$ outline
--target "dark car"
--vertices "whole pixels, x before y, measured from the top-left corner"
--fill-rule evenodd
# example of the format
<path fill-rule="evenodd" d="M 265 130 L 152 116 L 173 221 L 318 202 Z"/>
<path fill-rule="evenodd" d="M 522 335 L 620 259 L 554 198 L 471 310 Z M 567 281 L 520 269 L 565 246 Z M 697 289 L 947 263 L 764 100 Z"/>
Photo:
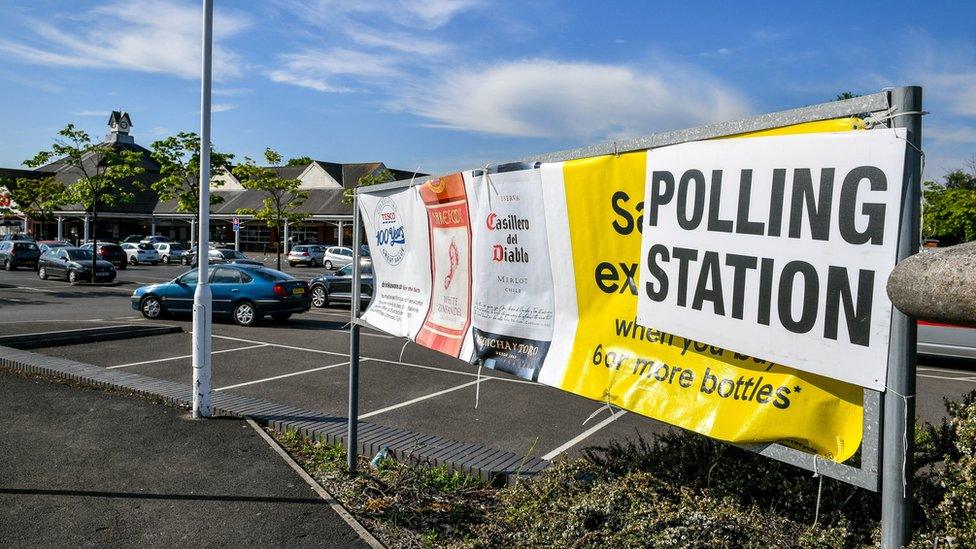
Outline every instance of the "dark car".
<path fill-rule="evenodd" d="M 39 247 L 42 254 L 52 249 L 62 247 L 73 247 L 73 245 L 68 242 L 59 240 L 44 240 L 40 241 L 36 241 Z"/>
<path fill-rule="evenodd" d="M 292 314 L 308 311 L 310 307 L 308 284 L 285 273 L 261 266 L 233 264 L 223 264 L 208 267 L 213 313 L 217 315 L 230 315 L 235 322 L 243 326 L 253 326 L 263 315 L 269 315 L 276 321 L 286 321 Z M 132 308 L 138 310 L 148 319 L 155 319 L 166 313 L 192 313 L 198 273 L 194 268 L 170 282 L 145 286 L 136 289 L 131 298 Z"/>
<path fill-rule="evenodd" d="M 35 239 L 29 235 L 21 233 L 11 233 L 3 236 L 0 240 L 5 241 L 34 241 Z"/>
<path fill-rule="evenodd" d="M 126 269 L 128 262 L 128 256 L 123 248 L 117 244 L 110 242 L 99 241 L 96 243 L 88 242 L 79 247 L 83 249 L 94 249 L 97 244 L 95 251 L 99 258 L 108 261 L 118 269 L 122 270 Z"/>
<path fill-rule="evenodd" d="M 333 274 L 328 274 L 313 278 L 309 283 L 312 305 L 321 308 L 337 302 L 350 303 L 352 298 L 352 264 L 344 266 Z M 361 268 L 361 302 L 365 305 L 371 300 L 373 292 L 373 275 L 372 264 L 363 262 Z"/>
<path fill-rule="evenodd" d="M 36 267 L 40 256 L 40 250 L 37 244 L 32 240 L 8 240 L 0 242 L 0 264 L 6 270 L 13 270 L 19 267 L 28 267 L 32 269 Z"/>
<path fill-rule="evenodd" d="M 62 278 L 73 284 L 80 281 L 91 280 L 92 254 L 91 249 L 68 247 L 59 247 L 51 249 L 42 255 L 38 264 L 38 275 L 40 279 L 57 278 Z M 111 282 L 116 278 L 117 272 L 112 263 L 104 260 L 98 259 L 95 266 L 96 282 Z"/>

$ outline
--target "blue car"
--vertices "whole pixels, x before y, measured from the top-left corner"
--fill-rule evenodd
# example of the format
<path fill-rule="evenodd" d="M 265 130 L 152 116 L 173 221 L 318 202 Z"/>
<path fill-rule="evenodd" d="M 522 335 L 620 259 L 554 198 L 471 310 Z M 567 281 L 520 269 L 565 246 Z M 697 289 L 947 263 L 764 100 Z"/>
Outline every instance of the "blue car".
<path fill-rule="evenodd" d="M 308 311 L 311 305 L 307 283 L 285 273 L 261 266 L 234 264 L 223 264 L 210 267 L 208 272 L 215 315 L 229 315 L 238 325 L 253 326 L 263 315 L 270 315 L 275 321 L 285 321 L 293 314 Z M 132 307 L 148 319 L 156 319 L 166 314 L 192 312 L 194 295 L 197 281 L 197 269 L 182 274 L 171 282 L 144 286 L 136 289 L 131 297 Z"/>

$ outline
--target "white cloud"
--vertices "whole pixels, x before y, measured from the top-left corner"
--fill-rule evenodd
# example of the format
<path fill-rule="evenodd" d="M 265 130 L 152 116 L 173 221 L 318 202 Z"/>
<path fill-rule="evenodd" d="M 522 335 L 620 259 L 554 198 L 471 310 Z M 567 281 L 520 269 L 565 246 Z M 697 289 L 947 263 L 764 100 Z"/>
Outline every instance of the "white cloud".
<path fill-rule="evenodd" d="M 364 18 L 375 21 L 381 19 L 392 21 L 405 28 L 421 28 L 427 30 L 432 30 L 443 26 L 462 13 L 485 4 L 484 0 L 359 0 L 352 2 L 345 0 L 285 0 L 281 3 L 291 10 L 302 12 L 310 21 L 319 24 L 329 24 L 344 21 L 348 18 Z"/>
<path fill-rule="evenodd" d="M 215 103 L 211 105 L 211 112 L 216 113 L 229 111 L 234 109 L 238 106 L 232 104 L 224 103 Z"/>
<path fill-rule="evenodd" d="M 976 127 L 959 127 L 947 128 L 940 125 L 933 125 L 925 128 L 923 134 L 926 138 L 934 140 L 958 143 L 968 143 L 976 150 Z"/>
<path fill-rule="evenodd" d="M 355 89 L 346 82 L 366 80 L 383 80 L 400 75 L 397 56 L 379 53 L 370 53 L 338 48 L 330 50 L 306 50 L 302 52 L 279 55 L 278 67 L 268 72 L 268 76 L 274 81 L 310 88 L 323 92 L 346 92 Z"/>
<path fill-rule="evenodd" d="M 29 19 L 23 24 L 34 36 L 30 44 L 9 39 L 0 39 L 0 53 L 24 63 L 84 68 L 117 69 L 173 75 L 184 78 L 198 78 L 200 67 L 200 46 L 201 10 L 196 4 L 165 0 L 136 0 L 113 2 L 90 10 L 71 20 L 54 18 L 48 21 Z M 215 41 L 237 34 L 250 25 L 250 19 L 237 13 L 221 11 L 215 18 Z M 217 43 L 214 47 L 214 78 L 237 77 L 241 71 L 239 57 Z"/>
<path fill-rule="evenodd" d="M 106 110 L 81 110 L 71 113 L 75 116 L 100 116 L 109 117 L 110 112 Z"/>
<path fill-rule="evenodd" d="M 735 118 L 749 113 L 749 104 L 738 92 L 709 75 L 690 67 L 659 61 L 652 70 L 619 65 L 530 59 L 493 65 L 487 69 L 445 73 L 439 80 L 416 88 L 398 106 L 430 120 L 435 126 L 482 133 L 514 136 L 591 138 L 630 136 Z"/>

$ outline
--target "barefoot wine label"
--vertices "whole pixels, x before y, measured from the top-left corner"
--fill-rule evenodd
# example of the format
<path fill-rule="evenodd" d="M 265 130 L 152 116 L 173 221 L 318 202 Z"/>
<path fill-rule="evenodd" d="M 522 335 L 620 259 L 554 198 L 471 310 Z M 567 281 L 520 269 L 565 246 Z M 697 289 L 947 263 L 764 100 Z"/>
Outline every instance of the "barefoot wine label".
<path fill-rule="evenodd" d="M 417 343 L 455 357 L 459 357 L 471 322 L 471 241 L 472 237 L 468 207 L 468 201 L 462 173 L 431 179 L 420 186 L 419 192 L 427 211 L 431 267 L 431 286 L 429 307 L 423 324 L 415 339 Z"/>

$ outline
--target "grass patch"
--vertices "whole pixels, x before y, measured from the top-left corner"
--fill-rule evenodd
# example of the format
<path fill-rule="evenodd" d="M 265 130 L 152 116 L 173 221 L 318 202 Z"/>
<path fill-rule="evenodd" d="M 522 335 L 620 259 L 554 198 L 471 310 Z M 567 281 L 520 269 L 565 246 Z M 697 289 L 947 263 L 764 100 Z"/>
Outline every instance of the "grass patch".
<path fill-rule="evenodd" d="M 637 435 L 632 440 L 586 449 L 580 459 L 560 461 L 541 474 L 506 488 L 496 488 L 476 478 L 409 460 L 382 459 L 372 470 L 364 457 L 360 462 L 361 474 L 351 478 L 345 472 L 345 449 L 305 439 L 293 432 L 275 434 L 284 447 L 382 541 L 392 547 L 768 547 L 773 546 L 826 547 L 876 546 L 879 542 L 880 497 L 876 494 L 827 478 L 814 478 L 810 473 L 698 435 L 675 431 L 648 441 Z M 976 547 L 976 424 L 976 395 L 975 391 L 958 402 L 947 402 L 948 417 L 937 425 L 922 425 L 916 432 L 916 502 L 914 547 L 951 546 Z M 818 487 L 822 481 L 819 515 L 815 519 Z"/>

